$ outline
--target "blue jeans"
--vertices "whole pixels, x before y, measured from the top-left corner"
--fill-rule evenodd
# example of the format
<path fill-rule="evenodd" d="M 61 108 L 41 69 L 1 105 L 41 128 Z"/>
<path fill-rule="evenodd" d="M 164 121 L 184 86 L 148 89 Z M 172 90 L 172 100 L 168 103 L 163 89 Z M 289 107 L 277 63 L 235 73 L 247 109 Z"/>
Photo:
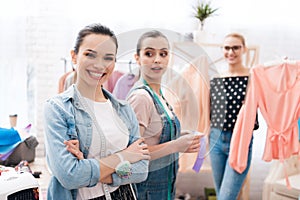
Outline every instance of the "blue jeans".
<path fill-rule="evenodd" d="M 222 131 L 215 128 L 211 128 L 209 137 L 210 147 L 210 152 L 211 165 L 213 173 L 214 182 L 218 200 L 236 200 L 239 193 L 250 166 L 252 157 L 252 147 L 253 137 L 251 140 L 249 147 L 249 152 L 248 156 L 247 167 L 244 172 L 240 174 L 230 167 L 228 160 L 229 156 L 230 143 L 231 139 L 232 133 L 231 131 Z"/>

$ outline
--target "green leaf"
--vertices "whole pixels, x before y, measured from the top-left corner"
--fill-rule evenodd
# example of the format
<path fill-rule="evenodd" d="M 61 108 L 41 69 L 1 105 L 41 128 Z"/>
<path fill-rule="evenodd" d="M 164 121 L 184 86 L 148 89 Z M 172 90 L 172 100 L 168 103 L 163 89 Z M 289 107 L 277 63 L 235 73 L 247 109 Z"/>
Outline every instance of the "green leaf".
<path fill-rule="evenodd" d="M 198 2 L 198 4 L 195 8 L 194 6 L 195 14 L 194 12 L 194 17 L 200 20 L 200 22 L 204 22 L 206 18 L 213 16 L 218 9 L 218 8 L 213 9 L 210 5 L 210 2 L 206 2 L 202 1 L 204 2 Z"/>

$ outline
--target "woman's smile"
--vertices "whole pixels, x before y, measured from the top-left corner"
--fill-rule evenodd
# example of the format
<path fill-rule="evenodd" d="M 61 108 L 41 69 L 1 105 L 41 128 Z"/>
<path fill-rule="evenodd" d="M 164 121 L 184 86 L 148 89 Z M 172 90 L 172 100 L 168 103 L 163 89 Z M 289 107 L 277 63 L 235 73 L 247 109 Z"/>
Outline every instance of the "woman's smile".
<path fill-rule="evenodd" d="M 106 75 L 106 73 L 102 72 L 98 72 L 87 70 L 88 73 L 92 79 L 100 80 L 100 79 Z"/>

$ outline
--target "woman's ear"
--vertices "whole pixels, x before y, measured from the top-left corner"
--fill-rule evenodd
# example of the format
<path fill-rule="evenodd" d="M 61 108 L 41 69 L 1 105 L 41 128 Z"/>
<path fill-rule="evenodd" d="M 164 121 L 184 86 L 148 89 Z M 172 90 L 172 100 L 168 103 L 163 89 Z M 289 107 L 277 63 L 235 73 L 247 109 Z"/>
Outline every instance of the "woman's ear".
<path fill-rule="evenodd" d="M 72 62 L 75 66 L 77 63 L 77 55 L 74 50 L 71 50 L 70 55 L 71 53 Z"/>
<path fill-rule="evenodd" d="M 137 53 L 135 54 L 134 55 L 135 59 L 137 64 L 140 65 L 140 57 Z"/>

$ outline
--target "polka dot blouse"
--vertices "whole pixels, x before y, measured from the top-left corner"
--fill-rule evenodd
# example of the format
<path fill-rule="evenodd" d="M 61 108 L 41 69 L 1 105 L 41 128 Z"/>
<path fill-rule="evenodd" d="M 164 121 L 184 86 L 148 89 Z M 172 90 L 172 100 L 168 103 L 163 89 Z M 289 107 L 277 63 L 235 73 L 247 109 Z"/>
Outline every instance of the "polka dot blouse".
<path fill-rule="evenodd" d="M 219 129 L 225 131 L 233 131 L 234 126 L 237 119 L 237 116 L 240 109 L 245 98 L 248 80 L 249 76 L 236 76 L 238 77 L 233 77 L 215 78 L 210 81 L 210 103 L 211 101 L 210 107 L 211 127 Z M 258 123 L 256 117 L 256 125 Z"/>

